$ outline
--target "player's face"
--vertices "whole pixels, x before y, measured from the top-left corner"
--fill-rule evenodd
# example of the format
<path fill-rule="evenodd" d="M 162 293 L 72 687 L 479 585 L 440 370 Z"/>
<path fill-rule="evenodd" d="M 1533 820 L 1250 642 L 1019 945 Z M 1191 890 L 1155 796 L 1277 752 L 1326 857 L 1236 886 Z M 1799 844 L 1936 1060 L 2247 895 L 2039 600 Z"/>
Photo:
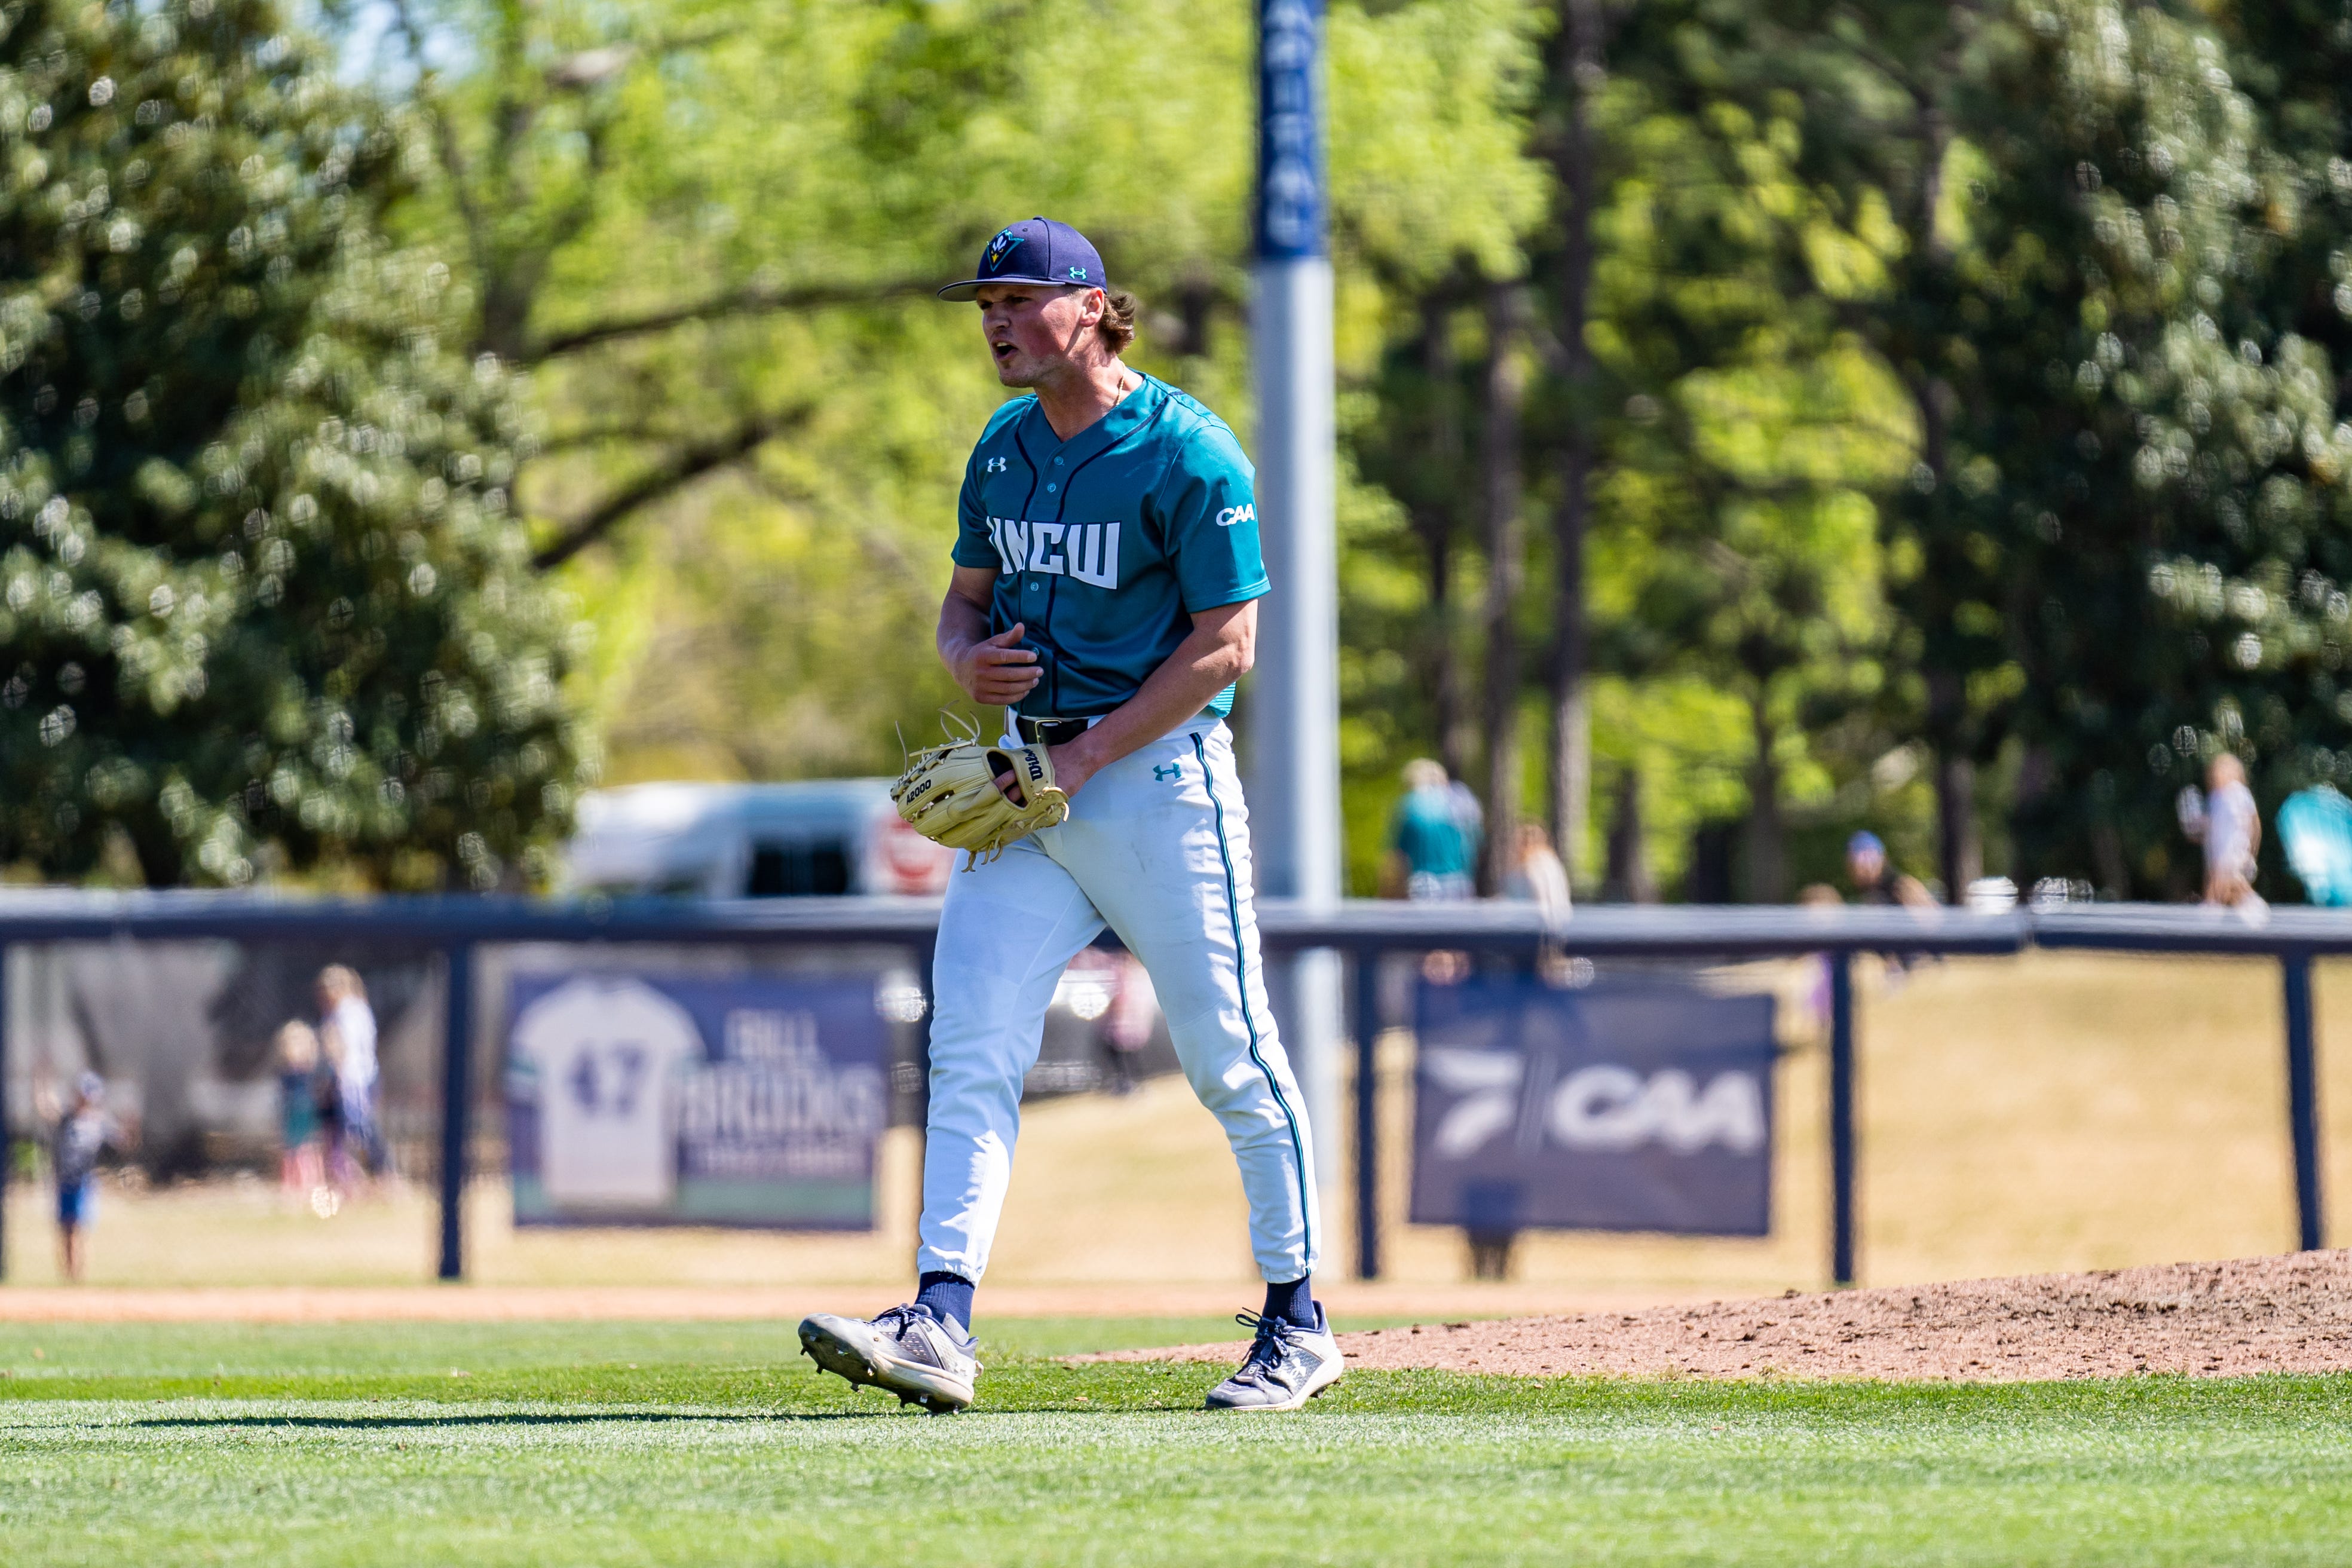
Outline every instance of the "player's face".
<path fill-rule="evenodd" d="M 1099 291 L 1085 288 L 1053 288 L 1038 285 L 987 285 L 976 295 L 984 335 L 1004 386 L 1034 387 L 1069 367 L 1082 345 L 1090 342 L 1100 308 L 1089 309 Z"/>

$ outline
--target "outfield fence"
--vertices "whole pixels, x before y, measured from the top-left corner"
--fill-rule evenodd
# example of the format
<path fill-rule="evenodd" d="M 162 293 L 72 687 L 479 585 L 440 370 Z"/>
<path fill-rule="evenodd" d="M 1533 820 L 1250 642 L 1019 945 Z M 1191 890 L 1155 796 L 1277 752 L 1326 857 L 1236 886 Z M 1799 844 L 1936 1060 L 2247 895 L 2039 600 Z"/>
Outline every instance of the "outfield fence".
<path fill-rule="evenodd" d="M 1856 1279 L 1857 1128 L 1853 962 L 1858 953 L 2000 956 L 2039 948 L 2269 957 L 2280 964 L 2285 1007 L 2286 1118 L 2293 1154 L 2300 1247 L 2317 1248 L 2323 1237 L 2311 964 L 2318 957 L 2352 952 L 2352 915 L 2305 907 L 2273 908 L 2255 915 L 2199 906 L 2082 904 L 1992 913 L 1943 908 L 1767 906 L 1583 907 L 1566 923 L 1548 928 L 1532 904 L 1353 901 L 1320 910 L 1269 899 L 1258 906 L 1262 936 L 1268 952 L 1335 951 L 1347 956 L 1354 974 L 1351 1031 L 1357 1058 L 1353 1114 L 1357 1277 L 1381 1277 L 1381 1104 L 1374 1054 L 1387 1019 L 1379 976 L 1389 956 L 1456 951 L 1522 966 L 1559 955 L 1598 961 L 1732 961 L 1820 955 L 1829 969 L 1830 1276 L 1842 1285 Z M 251 893 L 22 890 L 0 894 L 0 1130 L 9 1126 L 6 950 L 17 943 L 205 940 L 353 947 L 431 957 L 442 1009 L 438 1093 L 439 1278 L 465 1277 L 464 1191 L 475 1161 L 473 1116 L 487 1068 L 485 949 L 493 955 L 530 943 L 621 952 L 688 949 L 884 949 L 901 953 L 924 998 L 900 1119 L 920 1123 L 928 989 L 939 907 L 934 900 L 876 899 L 541 900 L 464 896 L 332 900 Z"/>

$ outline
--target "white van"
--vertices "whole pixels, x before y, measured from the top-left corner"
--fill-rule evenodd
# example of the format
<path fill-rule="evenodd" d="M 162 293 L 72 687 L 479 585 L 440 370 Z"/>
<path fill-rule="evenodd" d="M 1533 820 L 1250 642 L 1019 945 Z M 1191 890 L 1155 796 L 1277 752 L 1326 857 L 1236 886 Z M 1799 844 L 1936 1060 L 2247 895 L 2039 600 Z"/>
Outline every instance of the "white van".
<path fill-rule="evenodd" d="M 835 895 L 940 895 L 959 855 L 923 837 L 902 823 L 889 798 L 890 779 L 870 778 L 771 784 L 652 783 L 590 792 L 580 802 L 575 835 L 565 850 L 563 881 L 568 890 L 741 898 Z"/>

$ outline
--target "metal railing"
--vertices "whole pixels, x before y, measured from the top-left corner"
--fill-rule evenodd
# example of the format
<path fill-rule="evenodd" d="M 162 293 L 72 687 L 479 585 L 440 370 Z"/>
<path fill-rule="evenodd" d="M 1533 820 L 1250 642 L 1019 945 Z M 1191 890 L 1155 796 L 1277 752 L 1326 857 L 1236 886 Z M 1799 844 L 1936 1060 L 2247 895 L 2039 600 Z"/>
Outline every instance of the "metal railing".
<path fill-rule="evenodd" d="M 1843 1285 L 1856 1278 L 1855 1034 L 1851 969 L 1856 952 L 1996 956 L 2038 947 L 2276 957 L 2284 981 L 2289 1122 L 2303 1249 L 2322 1244 L 2320 1150 L 2310 969 L 2314 958 L 2352 952 L 2352 912 L 2278 907 L 2259 917 L 2195 906 L 2085 905 L 1990 914 L 1939 908 L 1768 906 L 1589 906 L 1550 929 L 1532 904 L 1350 901 L 1322 910 L 1269 899 L 1257 906 L 1262 940 L 1268 951 L 1339 950 L 1354 963 L 1356 1273 L 1370 1279 L 1381 1273 L 1380 1103 L 1375 1047 L 1383 1027 L 1378 975 L 1385 954 L 1444 949 L 1530 960 L 1548 950 L 1589 958 L 1751 959 L 1822 953 L 1829 965 L 1831 1002 L 1828 1100 L 1832 1198 L 1831 1278 Z M 493 897 L 397 897 L 363 900 L 216 892 L 100 893 L 26 889 L 0 893 L 0 1130 L 7 1125 L 5 951 L 14 942 L 163 938 L 379 942 L 390 948 L 438 951 L 446 974 L 438 1276 L 452 1280 L 464 1275 L 463 1196 L 471 1113 L 474 948 L 484 942 L 705 943 L 734 945 L 894 945 L 907 949 L 927 990 L 938 915 L 937 900 L 883 899 L 538 900 Z M 0 1195 L 9 1175 L 0 1158 Z"/>

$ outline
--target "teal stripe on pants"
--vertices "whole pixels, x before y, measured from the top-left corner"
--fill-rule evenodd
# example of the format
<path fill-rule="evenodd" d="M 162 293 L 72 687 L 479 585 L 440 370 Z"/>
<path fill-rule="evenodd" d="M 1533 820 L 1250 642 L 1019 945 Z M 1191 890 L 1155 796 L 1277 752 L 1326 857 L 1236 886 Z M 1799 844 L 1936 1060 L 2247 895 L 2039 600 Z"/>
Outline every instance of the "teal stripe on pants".
<path fill-rule="evenodd" d="M 1237 989 L 1249 1041 L 1249 1056 L 1259 1068 L 1286 1118 L 1294 1149 L 1302 1229 L 1302 1263 L 1315 1256 L 1303 1146 L 1297 1117 L 1261 1051 L 1260 1039 L 1247 994 L 1247 953 L 1239 915 L 1237 884 L 1225 831 L 1223 814 L 1202 737 L 1196 731 L 1191 736 L 1212 803 L 1226 889 L 1235 951 Z"/>

